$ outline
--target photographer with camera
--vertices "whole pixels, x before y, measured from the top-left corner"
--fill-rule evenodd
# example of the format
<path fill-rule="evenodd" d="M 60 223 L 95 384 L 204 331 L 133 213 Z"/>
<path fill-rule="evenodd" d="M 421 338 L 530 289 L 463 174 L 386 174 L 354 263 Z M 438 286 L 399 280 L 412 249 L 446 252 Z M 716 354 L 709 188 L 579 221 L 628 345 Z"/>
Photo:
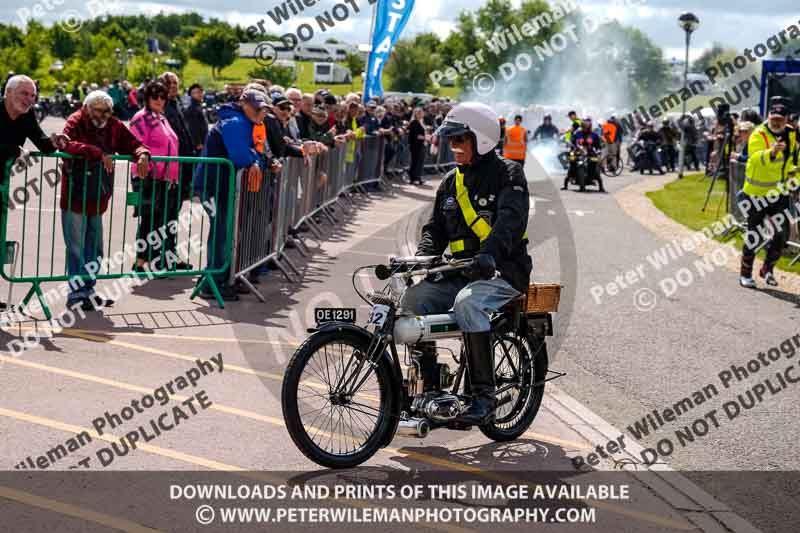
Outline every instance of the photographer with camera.
<path fill-rule="evenodd" d="M 782 97 L 770 98 L 768 121 L 756 127 L 749 139 L 748 146 L 749 157 L 747 163 L 745 184 L 737 199 L 738 205 L 746 212 L 748 232 L 744 241 L 741 266 L 740 285 L 746 288 L 756 288 L 752 273 L 756 251 L 765 245 L 757 228 L 770 216 L 773 229 L 770 240 L 766 243 L 767 253 L 760 275 L 769 286 L 778 286 L 773 273 L 773 269 L 781 254 L 788 237 L 789 230 L 785 213 L 789 208 L 791 202 L 785 182 L 790 178 L 794 181 L 797 168 L 797 132 L 787 127 L 789 112 L 789 101 Z"/>

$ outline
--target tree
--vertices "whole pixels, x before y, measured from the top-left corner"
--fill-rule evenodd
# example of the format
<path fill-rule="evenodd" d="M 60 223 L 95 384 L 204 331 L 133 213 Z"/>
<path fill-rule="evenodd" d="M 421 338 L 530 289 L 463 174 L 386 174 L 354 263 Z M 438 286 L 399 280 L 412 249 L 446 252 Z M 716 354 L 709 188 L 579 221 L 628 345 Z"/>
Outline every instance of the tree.
<path fill-rule="evenodd" d="M 252 79 L 263 79 L 271 81 L 274 84 L 286 87 L 292 85 L 294 81 L 293 70 L 289 67 L 284 67 L 273 65 L 255 68 L 248 71 L 248 76 Z"/>
<path fill-rule="evenodd" d="M 717 63 L 722 55 L 726 52 L 726 50 L 722 43 L 714 42 L 711 48 L 706 49 L 702 53 L 691 65 L 691 72 L 704 72 L 711 66 Z"/>
<path fill-rule="evenodd" d="M 60 24 L 55 24 L 50 31 L 50 46 L 53 56 L 59 59 L 64 60 L 72 58 L 76 53 L 78 46 L 78 41 L 74 34 L 65 30 Z"/>
<path fill-rule="evenodd" d="M 429 73 L 439 68 L 439 58 L 429 49 L 416 45 L 413 41 L 405 39 L 398 42 L 394 48 L 386 67 L 386 73 L 391 81 L 390 85 L 392 90 L 404 92 L 424 92 L 430 82 Z"/>
<path fill-rule="evenodd" d="M 205 28 L 199 31 L 193 39 L 190 51 L 190 56 L 203 64 L 211 67 L 212 73 L 212 77 L 216 78 L 220 70 L 234 63 L 237 55 L 239 45 L 232 37 L 230 31 L 220 25 L 212 28 Z"/>
<path fill-rule="evenodd" d="M 335 38 L 331 37 L 330 37 L 325 40 L 326 45 L 327 44 L 338 44 L 339 42 L 339 40 Z"/>
<path fill-rule="evenodd" d="M 352 53 L 348 53 L 345 60 L 347 67 L 351 72 L 353 77 L 358 76 L 366 69 L 365 62 L 360 55 Z"/>

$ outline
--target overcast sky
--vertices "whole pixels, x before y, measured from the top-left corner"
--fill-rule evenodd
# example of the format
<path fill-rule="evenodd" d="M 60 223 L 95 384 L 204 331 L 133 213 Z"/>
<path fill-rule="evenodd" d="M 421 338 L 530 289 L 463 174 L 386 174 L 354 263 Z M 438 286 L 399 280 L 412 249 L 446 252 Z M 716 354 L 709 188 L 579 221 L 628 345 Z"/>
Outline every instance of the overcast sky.
<path fill-rule="evenodd" d="M 683 57 L 684 38 L 675 21 L 682 11 L 691 10 L 701 19 L 701 25 L 693 37 L 691 57 L 695 57 L 715 40 L 742 49 L 762 42 L 769 36 L 800 19 L 797 0 L 766 0 L 754 11 L 752 1 L 736 0 L 707 0 L 692 2 L 679 2 L 668 0 L 590 0 L 579 2 L 581 8 L 602 18 L 611 15 L 626 24 L 637 27 L 664 49 L 666 58 Z M 325 12 L 341 2 L 337 0 L 319 0 L 316 6 L 306 9 L 305 16 L 296 16 L 279 27 L 266 15 L 266 11 L 282 4 L 284 0 L 267 0 L 263 2 L 244 0 L 182 0 L 139 2 L 119 0 L 39 0 L 45 16 L 39 18 L 48 24 L 67 14 L 77 14 L 83 17 L 105 10 L 114 13 L 146 13 L 195 11 L 207 17 L 214 17 L 245 26 L 256 24 L 264 18 L 266 30 L 285 34 L 304 22 L 313 22 L 313 17 Z M 443 37 L 453 30 L 456 16 L 460 9 L 474 9 L 484 4 L 484 0 L 418 0 L 405 34 L 432 31 Z M 370 24 L 370 8 L 368 0 L 351 0 L 362 10 L 321 36 L 334 36 L 352 43 L 364 43 L 368 41 Z M 6 0 L 0 8 L 0 18 L 3 22 L 21 25 L 18 13 L 20 9 L 34 10 L 35 1 Z M 516 5 L 522 0 L 512 0 Z"/>

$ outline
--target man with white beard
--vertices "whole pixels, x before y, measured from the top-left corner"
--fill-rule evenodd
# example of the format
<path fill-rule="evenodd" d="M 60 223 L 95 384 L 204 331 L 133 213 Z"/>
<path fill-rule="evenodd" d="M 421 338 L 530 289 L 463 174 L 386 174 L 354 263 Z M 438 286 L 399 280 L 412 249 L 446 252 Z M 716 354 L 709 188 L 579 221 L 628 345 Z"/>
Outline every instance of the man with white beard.
<path fill-rule="evenodd" d="M 79 304 L 83 310 L 93 310 L 110 305 L 114 302 L 95 295 L 94 289 L 96 281 L 86 265 L 102 259 L 103 244 L 102 233 L 102 218 L 113 192 L 114 182 L 114 163 L 112 156 L 116 154 L 132 156 L 137 177 L 144 178 L 149 174 L 150 152 L 128 129 L 120 120 L 112 116 L 113 102 L 110 96 L 103 91 L 97 90 L 88 94 L 81 109 L 68 117 L 63 133 L 70 139 L 62 150 L 76 158 L 63 161 L 60 202 L 63 235 L 67 251 L 67 272 L 70 278 L 70 292 L 67 303 L 68 307 Z"/>

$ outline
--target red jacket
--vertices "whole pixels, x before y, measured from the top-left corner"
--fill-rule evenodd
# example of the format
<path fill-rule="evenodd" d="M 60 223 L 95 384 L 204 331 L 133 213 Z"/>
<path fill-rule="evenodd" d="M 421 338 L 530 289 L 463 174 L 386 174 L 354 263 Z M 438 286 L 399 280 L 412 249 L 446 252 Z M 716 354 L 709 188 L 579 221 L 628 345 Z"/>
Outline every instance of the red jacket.
<path fill-rule="evenodd" d="M 60 207 L 78 213 L 84 212 L 84 201 L 86 215 L 97 215 L 105 212 L 113 191 L 114 179 L 113 172 L 108 176 L 102 168 L 102 158 L 104 154 L 130 155 L 136 159 L 143 154 L 149 154 L 149 150 L 133 135 L 121 121 L 114 117 L 109 117 L 106 126 L 101 129 L 94 126 L 87 112 L 82 108 L 67 119 L 63 132 L 70 140 L 63 152 L 84 160 L 63 160 Z M 71 199 L 69 207 L 67 199 Z"/>

